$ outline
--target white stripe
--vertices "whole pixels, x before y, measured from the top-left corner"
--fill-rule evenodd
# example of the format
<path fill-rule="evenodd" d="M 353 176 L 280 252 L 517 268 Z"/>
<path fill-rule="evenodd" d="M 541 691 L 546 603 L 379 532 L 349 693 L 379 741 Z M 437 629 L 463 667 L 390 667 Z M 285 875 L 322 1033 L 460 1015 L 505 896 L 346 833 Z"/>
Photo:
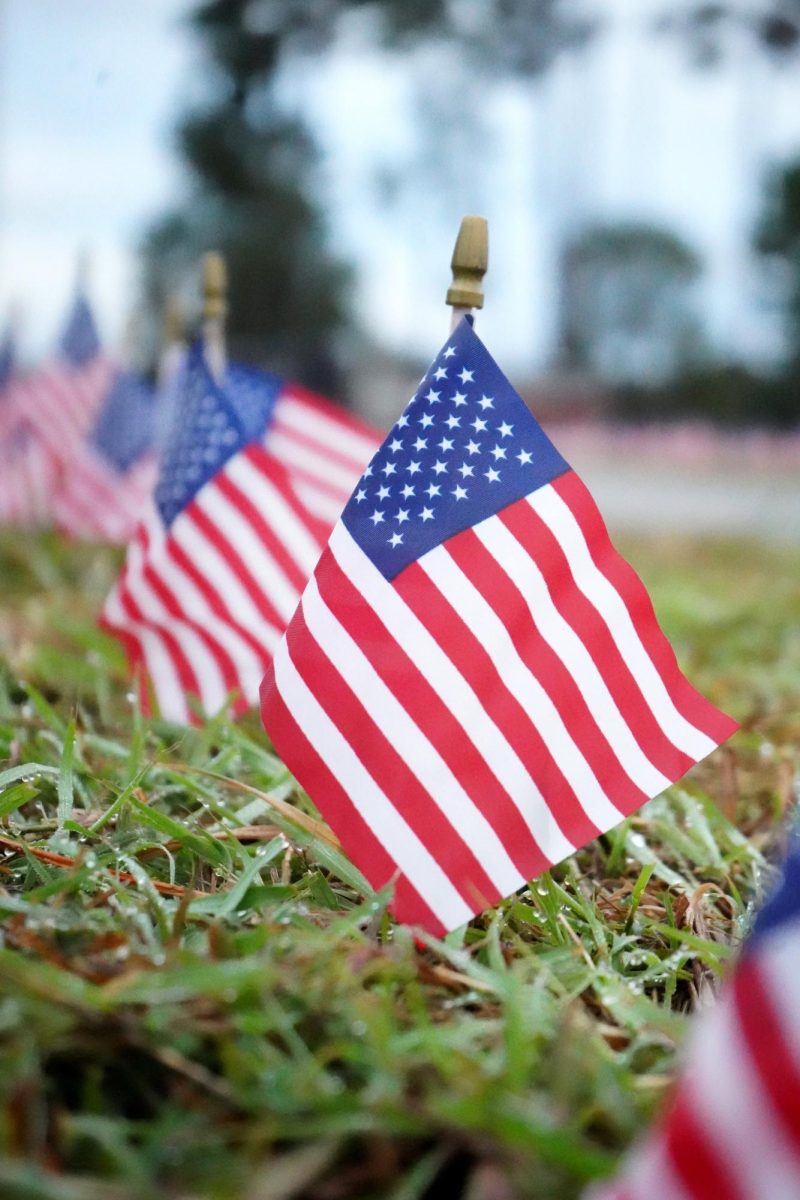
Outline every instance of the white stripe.
<path fill-rule="evenodd" d="M 307 739 L 315 746 L 328 767 L 374 834 L 424 901 L 449 930 L 470 920 L 472 912 L 433 857 L 394 807 L 322 708 L 297 671 L 291 660 L 285 638 L 276 652 L 273 665 L 276 686 L 287 708 Z"/>
<path fill-rule="evenodd" d="M 391 731 L 391 741 L 399 756 L 468 847 L 504 897 L 525 882 L 490 823 L 480 811 L 441 756 L 380 677 L 361 649 L 325 604 L 313 577 L 304 593 L 301 605 L 308 629 L 321 649 L 370 714 L 376 714 L 381 727 Z"/>
<path fill-rule="evenodd" d="M 156 525 L 157 516 L 153 515 L 148 522 L 150 545 L 148 552 L 152 567 L 164 586 L 188 617 L 204 627 L 229 654 L 235 666 L 242 694 L 249 703 L 255 702 L 262 677 L 271 653 L 266 648 L 259 657 L 233 626 L 238 623 L 222 596 L 208 579 L 206 583 L 221 603 L 227 619 L 217 614 L 193 579 L 170 554 L 170 539 L 165 539 Z M 277 638 L 275 631 L 269 626 L 270 648 L 274 645 Z M 252 630 L 247 631 L 256 636 Z"/>
<path fill-rule="evenodd" d="M 184 723 L 188 721 L 189 713 L 184 694 L 172 657 L 160 636 L 152 630 L 136 622 L 125 610 L 119 595 L 120 584 L 116 584 L 105 603 L 103 614 L 111 627 L 129 634 L 140 644 L 147 672 L 153 684 L 159 709 L 164 718 Z"/>
<path fill-rule="evenodd" d="M 633 1200 L 690 1200 L 694 1194 L 687 1192 L 676 1172 L 664 1140 L 651 1136 L 642 1146 L 637 1149 L 624 1162 L 619 1184 Z M 601 1188 L 596 1199 L 605 1200 L 604 1194 Z M 595 1200 L 594 1193 L 590 1192 L 585 1200 Z"/>
<path fill-rule="evenodd" d="M 351 428 L 335 415 L 324 414 L 316 407 L 289 393 L 282 398 L 276 407 L 274 421 L 276 426 L 283 426 L 319 443 L 323 448 L 327 447 L 352 460 L 353 466 L 359 475 L 379 446 L 381 439 L 377 436 L 373 437 Z"/>
<path fill-rule="evenodd" d="M 768 987 L 770 999 L 780 1025 L 785 1045 L 795 1064 L 800 1071 L 800 972 L 797 967 L 800 962 L 800 917 L 796 917 L 784 926 L 764 934 L 757 951 L 758 959 L 765 978 L 769 980 Z"/>
<path fill-rule="evenodd" d="M 562 833 L 525 767 L 501 730 L 487 713 L 472 688 L 421 622 L 367 557 L 340 521 L 334 529 L 329 545 L 341 569 L 380 618 L 402 650 L 420 670 L 476 746 L 489 767 L 520 812 L 545 856 L 552 862 L 558 862 L 569 856 L 576 848 Z"/>
<path fill-rule="evenodd" d="M 349 496 L 342 498 L 342 494 L 332 494 L 307 482 L 301 478 L 295 477 L 292 481 L 293 488 L 299 499 L 313 516 L 323 521 L 331 528 L 341 515 L 345 504 Z"/>
<path fill-rule="evenodd" d="M 796 1200 L 800 1191 L 800 1161 L 792 1152 L 790 1144 L 781 1132 L 751 1059 L 749 1050 L 735 1015 L 732 993 L 729 992 L 702 1024 L 690 1046 L 689 1069 L 684 1086 L 706 1138 L 735 1176 L 743 1194 L 755 1200 Z"/>
<path fill-rule="evenodd" d="M 491 517 L 474 526 L 474 533 L 515 585 L 525 602 L 533 622 L 574 680 L 592 715 L 622 767 L 637 787 L 652 797 L 667 788 L 672 782 L 648 760 L 616 705 L 601 673 L 581 639 L 561 614 L 554 603 L 543 574 L 508 528 L 496 517 Z"/>
<path fill-rule="evenodd" d="M 305 472 L 311 479 L 326 483 L 337 488 L 349 497 L 359 478 L 360 472 L 327 457 L 322 453 L 305 446 L 290 436 L 283 434 L 273 426 L 268 430 L 265 445 L 289 470 Z"/>
<path fill-rule="evenodd" d="M 243 562 L 259 588 L 264 592 L 286 624 L 297 606 L 298 591 L 245 516 L 211 483 L 201 490 L 195 498 L 197 504 L 231 548 Z M 173 522 L 172 528 L 176 533 L 188 510 L 184 510 Z"/>
<path fill-rule="evenodd" d="M 528 502 L 554 534 L 566 557 L 577 585 L 605 622 L 622 656 L 632 673 L 644 697 L 665 734 L 677 748 L 698 761 L 715 749 L 716 744 L 687 720 L 676 708 L 662 679 L 643 645 L 625 604 L 616 590 L 594 564 L 579 525 L 568 506 L 551 486 L 547 485 L 526 498 Z"/>
<path fill-rule="evenodd" d="M 508 692 L 519 701 L 573 790 L 583 809 L 599 830 L 605 831 L 622 821 L 624 814 L 616 808 L 605 793 L 585 757 L 567 729 L 559 712 L 549 695 L 519 656 L 507 629 L 495 612 L 448 553 L 444 546 L 439 546 L 417 559 L 418 565 L 470 629 L 479 631 L 480 641 Z M 518 783 L 516 790 L 533 788 L 533 781 L 528 775 L 525 784 Z"/>
<path fill-rule="evenodd" d="M 306 576 L 310 576 L 320 556 L 321 548 L 273 482 L 261 472 L 243 454 L 237 454 L 226 466 L 225 474 L 256 508 Z"/>
<path fill-rule="evenodd" d="M 195 674 L 200 691 L 199 699 L 205 711 L 212 711 L 221 707 L 225 702 L 228 692 L 215 657 L 202 638 L 187 622 L 169 612 L 145 578 L 145 570 L 148 563 L 138 539 L 134 539 L 129 545 L 128 552 L 126 584 L 128 592 L 141 610 L 144 617 L 155 629 L 162 628 L 168 631 L 180 645 L 185 657 Z"/>

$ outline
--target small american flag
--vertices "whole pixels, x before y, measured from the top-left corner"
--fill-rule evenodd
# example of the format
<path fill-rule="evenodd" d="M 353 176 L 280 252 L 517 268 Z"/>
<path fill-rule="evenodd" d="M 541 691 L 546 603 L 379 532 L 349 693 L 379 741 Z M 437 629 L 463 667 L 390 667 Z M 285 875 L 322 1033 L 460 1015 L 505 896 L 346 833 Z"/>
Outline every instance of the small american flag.
<path fill-rule="evenodd" d="M 103 623 L 123 639 L 132 662 L 150 677 L 161 714 L 182 722 L 192 719 L 192 695 L 204 712 L 216 712 L 233 692 L 236 711 L 256 702 L 260 680 L 334 523 L 380 438 L 370 429 L 329 402 L 253 369 L 231 365 L 221 386 L 211 377 L 200 344 L 194 346 L 181 373 L 178 415 L 167 436 L 154 498 L 128 549 L 123 570 L 103 609 Z"/>
<path fill-rule="evenodd" d="M 59 464 L 49 447 L 40 441 L 26 421 L 16 423 L 13 429 L 0 440 L 0 523 L 24 527 L 44 527 L 50 525 L 51 495 L 54 480 L 57 476 Z"/>
<path fill-rule="evenodd" d="M 615 550 L 590 496 L 464 320 L 433 363 L 412 400 L 362 475 L 280 645 L 262 686 L 262 718 L 276 748 L 335 829 L 354 861 L 376 888 L 393 881 L 397 918 L 443 934 L 567 856 L 668 786 L 736 727 L 698 694 L 681 674 L 639 578 Z"/>
<path fill-rule="evenodd" d="M 156 482 L 157 466 L 154 448 L 155 394 L 145 381 L 129 371 L 117 370 L 90 436 L 78 446 L 63 471 L 52 504 L 56 524 L 72 536 L 125 544 L 133 534 Z"/>
<path fill-rule="evenodd" d="M 760 915 L 739 964 L 715 1007 L 701 1014 L 687 1049 L 686 1068 L 664 1117 L 646 1141 L 630 1157 L 616 1182 L 591 1189 L 587 1200 L 689 1200 L 795 1200 L 800 1194 L 800 847 L 796 842 L 785 866 L 781 884 Z"/>

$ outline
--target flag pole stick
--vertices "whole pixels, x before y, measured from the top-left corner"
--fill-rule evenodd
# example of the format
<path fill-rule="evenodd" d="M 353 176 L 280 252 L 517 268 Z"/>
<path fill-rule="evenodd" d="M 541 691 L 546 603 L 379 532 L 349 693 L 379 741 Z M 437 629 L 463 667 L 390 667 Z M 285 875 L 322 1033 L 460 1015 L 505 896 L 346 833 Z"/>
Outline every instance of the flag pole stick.
<path fill-rule="evenodd" d="M 468 215 L 462 218 L 451 261 L 452 283 L 446 295 L 446 303 L 452 307 L 451 333 L 462 319 L 474 309 L 483 307 L 484 299 L 482 281 L 488 266 L 488 223 L 485 217 Z"/>
<path fill-rule="evenodd" d="M 210 251 L 204 255 L 202 263 L 203 297 L 202 317 L 203 325 L 203 335 L 206 360 L 211 373 L 218 382 L 223 378 L 226 365 L 225 318 L 227 311 L 227 274 L 225 262 L 221 254 L 215 251 Z"/>

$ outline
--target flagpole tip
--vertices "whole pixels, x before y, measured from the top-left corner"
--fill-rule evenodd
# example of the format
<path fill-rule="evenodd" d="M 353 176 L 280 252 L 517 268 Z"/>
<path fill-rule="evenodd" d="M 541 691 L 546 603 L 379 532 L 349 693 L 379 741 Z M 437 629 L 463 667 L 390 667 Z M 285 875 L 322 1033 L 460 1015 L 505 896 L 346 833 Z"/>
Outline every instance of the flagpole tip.
<path fill-rule="evenodd" d="M 225 261 L 222 255 L 216 251 L 209 251 L 203 256 L 202 265 L 203 299 L 202 315 L 204 320 L 221 320 L 225 317 L 227 309 L 227 273 Z"/>
<path fill-rule="evenodd" d="M 452 272 L 452 283 L 447 293 L 446 304 L 465 309 L 482 308 L 484 300 L 482 281 L 488 266 L 488 223 L 485 217 L 468 214 L 462 219 L 451 262 Z"/>

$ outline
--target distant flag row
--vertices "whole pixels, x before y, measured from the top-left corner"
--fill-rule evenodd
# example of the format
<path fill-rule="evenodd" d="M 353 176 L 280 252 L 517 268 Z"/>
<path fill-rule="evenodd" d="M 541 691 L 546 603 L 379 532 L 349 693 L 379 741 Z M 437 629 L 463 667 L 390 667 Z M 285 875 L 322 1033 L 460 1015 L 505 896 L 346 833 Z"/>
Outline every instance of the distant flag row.
<path fill-rule="evenodd" d="M 456 326 L 387 438 L 330 403 L 253 368 L 232 364 L 212 370 L 202 339 L 189 350 L 171 380 L 169 404 L 108 362 L 79 309 L 55 361 L 26 381 L 27 402 L 14 405 L 22 417 L 0 436 L 0 452 L 31 473 L 55 472 L 50 511 L 71 534 L 129 541 L 123 568 L 102 612 L 102 624 L 120 637 L 141 682 L 143 703 L 181 723 L 229 704 L 237 713 L 259 700 L 268 736 L 374 888 L 391 887 L 397 918 L 441 934 L 462 924 L 611 827 L 684 774 L 734 731 L 735 724 L 697 693 L 680 671 L 641 581 L 615 550 L 588 490 L 537 423 L 465 318 Z M 12 510 L 0 473 L 0 517 Z"/>

